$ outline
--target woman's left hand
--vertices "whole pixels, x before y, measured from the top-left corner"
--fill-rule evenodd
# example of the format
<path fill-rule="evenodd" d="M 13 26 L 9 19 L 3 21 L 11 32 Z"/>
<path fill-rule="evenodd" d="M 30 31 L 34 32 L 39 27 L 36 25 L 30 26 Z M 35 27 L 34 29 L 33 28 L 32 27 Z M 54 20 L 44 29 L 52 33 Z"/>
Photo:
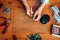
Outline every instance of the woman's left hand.
<path fill-rule="evenodd" d="M 34 15 L 33 19 L 34 21 L 38 21 L 41 17 L 41 12 L 38 10 L 37 10 Z"/>

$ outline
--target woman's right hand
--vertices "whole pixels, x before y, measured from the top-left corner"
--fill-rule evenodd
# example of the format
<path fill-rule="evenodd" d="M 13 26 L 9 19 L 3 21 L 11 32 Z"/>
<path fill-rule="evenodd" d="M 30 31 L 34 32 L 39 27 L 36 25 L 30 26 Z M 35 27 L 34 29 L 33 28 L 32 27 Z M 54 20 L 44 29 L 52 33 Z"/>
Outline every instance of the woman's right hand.
<path fill-rule="evenodd" d="M 33 16 L 33 11 L 31 6 L 30 8 L 25 9 L 27 10 L 27 15 L 31 17 Z"/>

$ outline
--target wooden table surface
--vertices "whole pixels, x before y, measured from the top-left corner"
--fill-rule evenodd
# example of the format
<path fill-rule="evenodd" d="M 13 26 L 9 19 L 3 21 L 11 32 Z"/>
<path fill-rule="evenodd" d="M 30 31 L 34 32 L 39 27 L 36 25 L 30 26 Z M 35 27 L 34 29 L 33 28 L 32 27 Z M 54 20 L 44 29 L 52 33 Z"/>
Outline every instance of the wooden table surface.
<path fill-rule="evenodd" d="M 0 9 L 0 16 L 3 16 L 7 18 L 11 18 L 10 24 L 7 30 L 6 34 L 2 34 L 1 31 L 3 31 L 4 28 L 0 28 L 0 40 L 4 40 L 8 39 L 9 40 L 13 40 L 12 37 L 13 34 L 17 36 L 18 40 L 25 40 L 27 37 L 27 40 L 29 40 L 26 35 L 38 33 L 40 33 L 40 34 L 42 38 L 42 40 L 60 40 L 60 38 L 59 37 L 55 37 L 51 35 L 51 25 L 56 24 L 60 25 L 59 24 L 58 22 L 57 24 L 53 17 L 53 14 L 50 8 L 51 6 L 56 5 L 59 7 L 60 3 L 60 0 L 50 0 L 49 4 L 46 6 L 45 7 L 42 13 L 42 15 L 47 14 L 50 16 L 50 21 L 46 24 L 42 24 L 38 21 L 39 22 L 35 22 L 31 19 L 33 18 L 30 18 L 27 14 L 26 16 L 26 11 L 22 3 L 16 0 L 0 0 L 0 3 L 3 3 L 5 5 L 3 6 L 8 6 L 10 9 L 10 14 L 4 14 L 3 11 L 4 8 Z M 39 0 L 32 0 L 34 1 L 30 0 L 27 0 L 28 4 L 34 8 L 35 11 L 39 6 L 40 5 L 39 2 L 40 4 Z M 9 2 L 12 2 L 10 5 Z"/>

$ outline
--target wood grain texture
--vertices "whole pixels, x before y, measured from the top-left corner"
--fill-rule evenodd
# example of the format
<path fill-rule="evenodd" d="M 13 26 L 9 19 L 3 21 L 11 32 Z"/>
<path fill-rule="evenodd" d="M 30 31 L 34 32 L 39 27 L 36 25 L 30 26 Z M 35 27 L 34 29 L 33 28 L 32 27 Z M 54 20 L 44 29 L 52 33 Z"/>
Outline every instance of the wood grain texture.
<path fill-rule="evenodd" d="M 0 0 L 0 3 L 3 3 L 4 6 L 8 6 L 10 9 L 10 14 L 4 14 L 3 11 L 4 7 L 0 9 L 1 11 L 0 12 L 0 16 L 3 16 L 7 18 L 11 18 L 10 24 L 8 28 L 7 33 L 3 35 L 0 31 L 0 39 L 1 40 L 5 40 L 7 38 L 9 40 L 13 40 L 11 36 L 13 35 L 11 34 L 15 34 L 18 38 L 17 40 L 27 40 L 25 39 L 30 40 L 25 36 L 30 34 L 33 33 L 38 33 L 36 32 L 40 33 L 40 34 L 42 38 L 42 40 L 60 40 L 60 38 L 52 36 L 50 30 L 51 32 L 51 25 L 56 23 L 55 22 L 55 21 L 53 17 L 53 14 L 50 8 L 52 5 L 58 5 L 59 8 L 60 6 L 59 7 L 60 3 L 60 0 L 50 0 L 50 4 L 46 6 L 45 7 L 42 13 L 42 16 L 44 14 L 48 14 L 50 17 L 50 21 L 46 24 L 45 25 L 40 23 L 38 20 L 38 22 L 34 22 L 32 19 L 31 17 L 30 19 L 30 17 L 26 15 L 26 11 L 22 3 L 17 1 L 18 0 Z M 39 0 L 27 0 L 28 4 L 34 8 L 35 11 L 39 6 L 40 5 Z M 0 30 L 1 31 L 5 28 L 1 28 Z M 12 4 L 9 3 L 10 1 L 11 3 Z M 58 23 L 57 22 L 57 24 L 58 24 Z M 3 37 L 4 37 L 4 38 L 3 39 Z"/>

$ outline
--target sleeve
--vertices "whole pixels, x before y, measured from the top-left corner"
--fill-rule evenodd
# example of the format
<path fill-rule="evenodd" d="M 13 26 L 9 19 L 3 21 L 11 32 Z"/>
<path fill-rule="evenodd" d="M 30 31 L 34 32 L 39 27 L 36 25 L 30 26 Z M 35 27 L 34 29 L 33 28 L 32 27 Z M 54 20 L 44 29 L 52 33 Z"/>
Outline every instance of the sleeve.
<path fill-rule="evenodd" d="M 48 3 L 49 5 L 49 0 L 40 0 L 40 2 L 45 2 L 47 6 Z"/>

